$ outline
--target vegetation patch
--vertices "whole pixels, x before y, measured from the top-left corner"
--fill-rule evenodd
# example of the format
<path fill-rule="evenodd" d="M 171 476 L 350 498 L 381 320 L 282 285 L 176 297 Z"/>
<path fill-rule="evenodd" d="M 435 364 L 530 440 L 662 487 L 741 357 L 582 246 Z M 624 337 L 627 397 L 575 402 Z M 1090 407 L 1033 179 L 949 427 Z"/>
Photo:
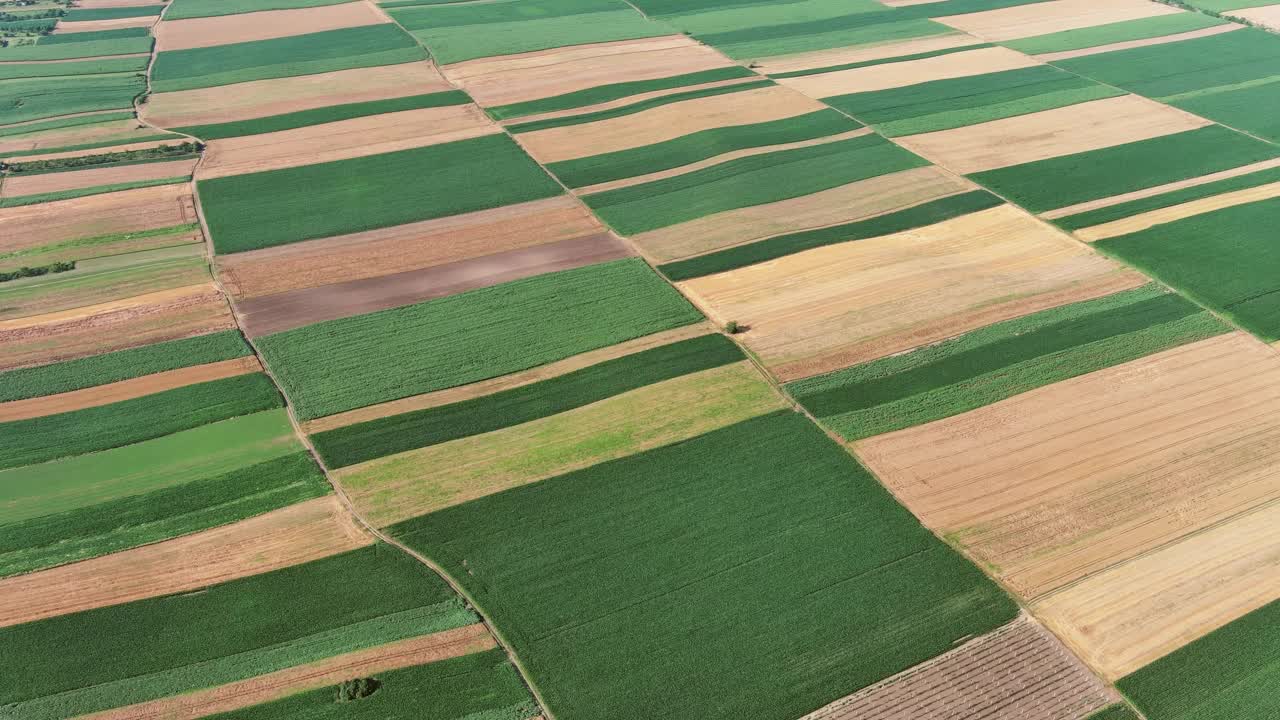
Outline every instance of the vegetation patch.
<path fill-rule="evenodd" d="M 141 181 L 95 186 L 54 192 L 17 196 L 0 199 L 0 208 L 20 207 L 35 204 L 39 204 L 88 196 L 141 188 L 184 183 L 189 182 L 192 177 L 188 175 Z"/>
<path fill-rule="evenodd" d="M 61 60 L 129 54 L 149 53 L 154 42 L 147 27 L 60 34 L 40 37 L 37 43 L 4 48 L 0 48 L 0 61 L 34 61 Z"/>
<path fill-rule="evenodd" d="M 19 279 L 69 271 L 75 269 L 75 261 L 60 261 L 45 265 L 32 267 L 28 266 L 22 266 L 12 271 L 0 271 L 0 282 L 6 282 Z"/>
<path fill-rule="evenodd" d="M 125 108 L 132 108 L 134 98 L 146 90 L 146 79 L 139 73 L 123 73 L 111 75 L 70 76 L 65 77 L 9 80 L 0 83 L 0 107 L 6 107 L 5 122 L 23 122 L 70 114 Z"/>
<path fill-rule="evenodd" d="M 110 58 L 75 62 L 49 63 L 0 63 L 0 80 L 6 80 L 30 78 L 112 74 L 134 72 L 145 72 L 148 61 L 148 57 L 138 56 L 134 57 Z M 100 118 L 91 118 L 94 123 Z M 75 118 L 82 121 L 87 118 Z"/>
<path fill-rule="evenodd" d="M 1259 171 L 1114 205 L 1076 214 L 1053 220 L 1055 224 L 1069 230 L 1077 230 L 1129 217 L 1143 213 L 1249 188 L 1280 182 L 1280 168 L 1271 168 Z"/>
<path fill-rule="evenodd" d="M 269 133 L 381 114 L 436 107 L 466 104 L 471 100 L 463 91 L 453 90 L 406 97 L 330 106 L 297 112 L 233 122 L 178 128 L 180 132 L 207 140 Z"/>
<path fill-rule="evenodd" d="M 101 8 L 72 8 L 67 10 L 63 19 L 68 22 L 96 21 L 158 16 L 165 4 Z"/>
<path fill-rule="evenodd" d="M 0 137 L 8 137 L 19 135 L 31 134 L 45 131 L 106 122 L 131 119 L 135 116 L 132 110 L 125 111 L 54 119 L 14 126 L 0 127 Z M 0 69 L 19 67 L 18 65 L 8 65 L 0 64 Z"/>
<path fill-rule="evenodd" d="M 971 45 L 967 45 L 886 58 L 846 63 L 837 65 L 813 68 L 770 74 L 769 77 L 776 79 L 802 77 L 886 64 L 918 60 L 981 49 L 995 47 L 995 43 L 976 43 Z"/>
<path fill-rule="evenodd" d="M 12 174 L 37 174 L 69 170 L 114 166 L 179 159 L 196 156 L 203 148 L 203 144 L 186 141 L 177 144 L 91 155 L 45 160 L 29 160 L 11 163 L 0 162 L 0 169 Z"/>
<path fill-rule="evenodd" d="M 173 0 L 168 11 L 165 15 L 165 20 L 175 20 L 228 15 L 273 10 L 304 8 L 338 4 L 350 0 Z"/>
<path fill-rule="evenodd" d="M 765 79 L 757 81 L 718 87 L 711 87 L 664 95 L 613 108 L 563 117 L 558 117 L 513 124 L 506 126 L 511 133 L 524 133 L 602 121 L 639 113 L 659 107 L 689 100 L 736 93 L 775 85 L 772 81 Z"/>
<path fill-rule="evenodd" d="M 755 76 L 751 70 L 741 66 L 731 66 L 655 79 L 608 84 L 554 96 L 488 108 L 489 115 L 499 120 L 508 120 L 530 115 L 567 110 L 594 105 L 646 93 L 682 87 Z"/>
<path fill-rule="evenodd" d="M 1129 41 L 1148 39 L 1198 30 L 1227 23 L 1226 19 L 1218 18 L 1199 13 L 1187 12 L 1143 18 L 1064 31 L 1004 42 L 1006 47 L 1032 55 L 1076 50 Z"/>

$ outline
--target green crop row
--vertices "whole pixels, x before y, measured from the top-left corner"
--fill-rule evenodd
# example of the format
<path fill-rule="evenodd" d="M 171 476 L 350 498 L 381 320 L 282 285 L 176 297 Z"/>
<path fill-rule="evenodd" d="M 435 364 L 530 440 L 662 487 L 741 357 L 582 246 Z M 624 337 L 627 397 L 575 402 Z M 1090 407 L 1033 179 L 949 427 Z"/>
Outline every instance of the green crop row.
<path fill-rule="evenodd" d="M 1076 230 L 1102 224 L 1155 210 L 1236 191 L 1273 183 L 1280 182 L 1280 168 L 1269 168 L 1263 170 L 1194 186 L 1068 216 L 1052 221 L 1057 225 L 1069 230 Z"/>
<path fill-rule="evenodd" d="M 57 118 L 40 122 L 25 124 L 18 126 L 0 127 L 0 137 L 7 137 L 64 128 L 73 127 L 105 122 L 129 119 L 134 117 L 133 110 L 119 112 L 62 118 Z M 0 64 L 0 68 L 6 69 L 23 67 L 19 65 L 8 65 Z M 23 154 L 31 154 L 25 150 Z"/>
<path fill-rule="evenodd" d="M 158 16 L 165 5 L 161 4 L 132 6 L 99 8 L 73 8 L 69 9 L 63 19 L 68 22 L 95 21 Z"/>
<path fill-rule="evenodd" d="M 219 139 L 275 132 L 375 115 L 427 108 L 466 104 L 471 99 L 460 89 L 433 93 L 365 102 L 335 105 L 290 113 L 231 122 L 179 128 L 180 132 L 204 139 Z"/>
<path fill-rule="evenodd" d="M 338 4 L 349 0 L 173 0 L 165 16 L 165 20 L 175 20 L 228 15 L 273 10 L 304 8 Z"/>
<path fill-rule="evenodd" d="M 146 90 L 146 80 L 140 73 L 124 73 L 112 75 L 75 76 L 10 80 L 0 83 L 0 105 L 7 108 L 4 123 L 38 120 L 63 115 L 124 108 L 132 108 L 134 98 Z"/>
<path fill-rule="evenodd" d="M 635 114 L 659 107 L 689 100 L 736 93 L 774 85 L 772 81 L 762 78 L 756 81 L 731 85 L 707 87 L 683 92 L 664 95 L 613 108 L 562 117 L 557 117 L 507 125 L 509 131 L 516 134 L 597 122 Z"/>
<path fill-rule="evenodd" d="M 1147 39 L 1197 30 L 1223 24 L 1226 20 L 1198 13 L 1184 12 L 1105 24 L 1091 27 L 1069 30 L 1004 42 L 1003 45 L 1015 50 L 1032 55 L 1068 51 L 1130 41 Z"/>
<path fill-rule="evenodd" d="M 37 44 L 0 49 L 0 61 L 37 61 L 60 60 L 130 54 L 150 53 L 153 43 L 148 28 L 128 28 L 124 29 L 60 34 L 41 37 Z"/>
<path fill-rule="evenodd" d="M 911 61 L 943 56 L 956 53 L 995 47 L 994 43 L 974 43 L 974 44 L 878 59 L 846 63 L 828 66 L 770 74 L 770 78 L 777 79 L 801 77 L 886 64 Z"/>
<path fill-rule="evenodd" d="M 145 72 L 148 57 L 124 57 L 61 63 L 0 63 L 0 80 L 22 79 L 26 78 L 95 75 L 135 72 Z M 96 122 L 98 118 L 90 118 Z M 82 121 L 86 118 L 76 118 Z"/>
<path fill-rule="evenodd" d="M 606 84 L 564 94 L 489 108 L 488 112 L 496 119 L 505 120 L 536 114 L 573 109 L 590 106 L 650 92 L 754 76 L 749 69 L 739 66 L 731 66 L 655 79 Z"/>

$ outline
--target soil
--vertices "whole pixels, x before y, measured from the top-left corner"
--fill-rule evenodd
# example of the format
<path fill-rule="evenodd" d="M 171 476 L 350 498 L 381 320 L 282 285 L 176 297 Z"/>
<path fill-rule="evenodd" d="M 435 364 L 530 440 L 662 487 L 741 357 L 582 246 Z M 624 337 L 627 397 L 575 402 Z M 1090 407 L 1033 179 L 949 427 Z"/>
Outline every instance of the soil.
<path fill-rule="evenodd" d="M 1053 1 L 966 14 L 934 18 L 935 21 L 990 41 L 998 42 L 1070 30 L 1183 12 L 1177 8 L 1145 0 L 1110 0 L 1102 4 L 1094 0 L 1053 0 Z"/>
<path fill-rule="evenodd" d="M 87 188 L 99 186 L 184 176 L 190 175 L 198 160 L 188 159 L 91 169 L 47 173 L 32 175 L 17 175 L 6 178 L 0 196 L 6 198 Z"/>
<path fill-rule="evenodd" d="M 1002 47 L 989 47 L 916 60 L 882 64 L 821 74 L 779 79 L 778 82 L 813 97 L 821 98 L 854 93 L 877 91 L 907 86 L 925 82 L 966 77 L 1035 66 L 1040 64 L 1027 55 Z"/>
<path fill-rule="evenodd" d="M 278 10 L 271 10 L 201 18 L 170 20 L 160 23 L 154 30 L 157 51 L 168 51 L 264 40 L 384 23 L 385 19 L 370 2 L 349 2 L 334 5 Z"/>
<path fill-rule="evenodd" d="M 143 27 L 150 27 L 159 19 L 155 16 L 143 16 L 139 17 L 123 18 L 104 20 L 71 22 L 61 21 L 55 26 L 52 34 L 57 35 L 72 33 L 101 31 L 128 28 Z"/>
<path fill-rule="evenodd" d="M 66 241 L 112 234 L 142 231 L 193 223 L 197 221 L 189 184 L 174 184 L 90 196 L 47 203 L 0 209 L 0 254 Z"/>
<path fill-rule="evenodd" d="M 132 138 L 156 134 L 156 129 L 140 125 L 137 120 L 131 118 L 66 128 L 62 128 L 6 138 L 0 138 L 0 152 L 9 162 L 22 159 L 17 153 L 46 149 L 104 142 L 128 143 Z M 36 156 L 30 159 L 49 159 L 84 154 L 93 154 L 129 148 L 102 147 L 85 150 Z M 170 143 L 180 142 L 186 138 L 174 138 Z"/>

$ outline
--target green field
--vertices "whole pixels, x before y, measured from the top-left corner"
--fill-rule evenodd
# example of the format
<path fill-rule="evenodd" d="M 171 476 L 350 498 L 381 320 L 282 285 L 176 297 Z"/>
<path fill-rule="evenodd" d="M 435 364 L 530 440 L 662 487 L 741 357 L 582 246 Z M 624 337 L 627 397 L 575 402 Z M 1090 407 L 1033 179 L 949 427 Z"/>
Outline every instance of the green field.
<path fill-rule="evenodd" d="M 0 106 L 7 108 L 2 122 L 13 123 L 40 120 L 57 116 L 105 110 L 133 108 L 133 99 L 146 90 L 146 79 L 136 72 L 104 75 L 71 76 L 51 78 L 26 78 L 0 81 Z"/>
<path fill-rule="evenodd" d="M 369 405 L 500 376 L 700 320 L 701 315 L 639 259 L 625 259 L 569 270 L 559 271 L 398 308 L 320 323 L 260 338 L 257 343 L 301 418 L 310 419 Z"/>
<path fill-rule="evenodd" d="M 1197 30 L 1223 24 L 1226 20 L 1192 12 L 1187 12 L 1136 19 L 1053 33 L 1004 42 L 1006 47 L 1032 55 L 1076 50 L 1122 42 L 1160 37 Z"/>
<path fill-rule="evenodd" d="M 323 474 L 307 452 L 301 451 L 208 478 L 193 480 L 180 485 L 0 526 L 0 577 L 61 565 L 219 526 L 326 494 L 331 490 Z"/>
<path fill-rule="evenodd" d="M 150 53 L 153 42 L 148 28 L 128 28 L 124 29 L 42 36 L 37 44 L 16 46 L 0 49 L 0 62 L 11 61 L 33 61 L 60 60 L 129 54 Z"/>
<path fill-rule="evenodd" d="M 1204 305 L 1220 312 L 1234 322 L 1269 342 L 1280 339 L 1280 255 L 1280 247 L 1274 241 L 1274 224 L 1280 220 L 1280 198 L 1223 209 L 1160 225 L 1138 232 L 1093 243 L 1095 247 L 1130 264 L 1175 288 Z"/>
<path fill-rule="evenodd" d="M 1034 212 L 1063 207 L 1210 174 L 1274 158 L 1280 155 L 1280 148 L 1215 124 L 1193 130 L 1111 147 L 1032 162 L 973 174 L 972 179 Z"/>
<path fill-rule="evenodd" d="M 621 117 L 688 100 L 735 93 L 773 85 L 772 81 L 762 78 L 758 81 L 719 87 L 702 88 L 683 92 L 664 95 L 621 106 L 598 111 L 512 124 L 507 126 L 511 133 L 522 133 L 589 123 Z"/>
<path fill-rule="evenodd" d="M 1266 720 L 1280 716 L 1280 694 L 1275 693 L 1280 676 L 1280 602 L 1272 602 L 1182 647 L 1119 681 L 1117 687 L 1151 720 Z"/>
<path fill-rule="evenodd" d="M 710 334 L 609 360 L 560 376 L 466 401 L 374 420 L 316 434 L 311 439 L 328 467 L 337 468 L 392 454 L 502 429 L 577 408 L 655 383 L 742 360 L 744 356 L 736 344 L 723 335 Z"/>
<path fill-rule="evenodd" d="M 45 265 L 61 261 L 77 261 L 143 250 L 194 244 L 202 241 L 192 235 L 197 226 L 190 224 L 133 233 L 117 233 L 55 242 L 0 254 L 0 270 L 13 270 L 25 265 Z"/>
<path fill-rule="evenodd" d="M 1122 704 L 1117 704 L 1089 716 L 1086 720 L 1139 720 L 1138 717 L 1129 706 Z"/>
<path fill-rule="evenodd" d="M 328 558 L 208 587 L 205 591 L 152 598 L 0 629 L 0 641 L 13 665 L 0 681 L 0 703 L 13 703 L 12 710 L 27 720 L 68 717 L 226 683 L 388 642 L 470 624 L 476 620 L 442 580 L 418 562 L 396 550 L 378 544 Z"/>
<path fill-rule="evenodd" d="M 466 104 L 471 100 L 463 91 L 454 90 L 383 100 L 336 105 L 291 113 L 217 124 L 176 128 L 181 132 L 206 140 L 227 138 L 275 132 L 375 115 L 427 108 Z"/>
<path fill-rule="evenodd" d="M 927 161 L 876 135 L 864 136 L 818 145 L 741 158 L 674 177 L 586 196 L 583 200 L 620 234 L 635 234 L 734 209 L 798 197 L 875 176 L 926 165 Z"/>
<path fill-rule="evenodd" d="M 514 54 L 580 44 L 604 42 L 674 34 L 673 28 L 647 19 L 622 0 L 497 0 L 493 2 L 425 5 L 406 7 L 390 7 L 389 14 L 428 47 L 437 62 L 446 64 L 484 57 Z"/>
<path fill-rule="evenodd" d="M 161 52 L 157 54 L 151 73 L 153 92 L 167 92 L 259 80 L 403 63 L 426 59 L 426 53 L 406 34 L 393 24 L 388 23 L 320 32 L 273 39 Z"/>
<path fill-rule="evenodd" d="M 846 440 L 856 440 L 933 421 L 987 405 L 1024 392 L 1229 331 L 1229 327 L 1182 297 L 1154 284 L 1094 300 L 1080 302 L 997 323 L 933 345 L 786 385 L 788 392 L 816 417 Z"/>
<path fill-rule="evenodd" d="M 704 130 L 655 144 L 550 164 L 546 167 L 569 187 L 580 187 L 667 170 L 739 150 L 812 140 L 858 129 L 861 125 L 834 110 L 827 109 L 779 120 L 745 125 L 734 125 Z"/>
<path fill-rule="evenodd" d="M 0 80 L 7 80 L 33 78 L 61 78 L 67 76 L 93 75 L 136 72 L 145 72 L 149 58 L 144 56 L 138 56 L 60 63 L 0 63 Z M 75 119 L 85 121 L 84 117 Z"/>
<path fill-rule="evenodd" d="M 233 712 L 208 716 L 212 720 L 399 720 L 523 720 L 538 714 L 529 693 L 501 650 L 495 649 L 427 664 L 377 674 L 380 686 L 374 695 L 355 702 L 334 703 L 335 689 L 331 687 L 315 690 Z"/>
<path fill-rule="evenodd" d="M 490 115 L 499 120 L 508 120 L 530 115 L 585 107 L 650 92 L 753 76 L 749 69 L 739 66 L 731 66 L 650 80 L 633 81 L 602 85 L 574 92 L 527 101 L 488 108 Z"/>
<path fill-rule="evenodd" d="M 270 378 L 261 373 L 252 373 L 184 387 L 105 405 L 30 419 L 0 423 L 0 468 L 9 468 L 118 447 L 155 438 L 217 421 L 279 407 L 283 404 Z"/>
<path fill-rule="evenodd" d="M 490 208 L 553 196 L 562 192 L 560 186 L 504 134 L 494 134 L 461 141 L 346 160 L 200 181 L 198 189 L 209 229 L 218 253 L 238 252 L 316 238 L 346 234 Z"/>
<path fill-rule="evenodd" d="M 151 5 L 88 9 L 76 8 L 70 8 L 62 19 L 67 22 L 98 21 L 142 17 L 158 16 L 164 7 L 164 4 Z"/>
<path fill-rule="evenodd" d="M 338 4 L 349 0 L 173 0 L 165 16 L 165 20 L 174 20 L 227 15 L 260 11 L 313 7 Z"/>
<path fill-rule="evenodd" d="M 1273 183 L 1280 182 L 1280 168 L 1271 168 L 1190 187 L 1080 213 L 1053 220 L 1054 224 L 1069 230 L 1076 230 L 1102 224 L 1159 209 L 1231 192 Z"/>
<path fill-rule="evenodd" d="M 659 706 L 668 720 L 754 717 L 763 720 L 790 720 L 951 648 L 958 640 L 993 629 L 1016 615 L 1017 607 L 979 571 L 928 532 L 841 448 L 800 415 L 783 410 L 675 444 L 493 495 L 391 526 L 390 533 L 444 565 L 503 632 L 559 720 L 651 718 Z"/>

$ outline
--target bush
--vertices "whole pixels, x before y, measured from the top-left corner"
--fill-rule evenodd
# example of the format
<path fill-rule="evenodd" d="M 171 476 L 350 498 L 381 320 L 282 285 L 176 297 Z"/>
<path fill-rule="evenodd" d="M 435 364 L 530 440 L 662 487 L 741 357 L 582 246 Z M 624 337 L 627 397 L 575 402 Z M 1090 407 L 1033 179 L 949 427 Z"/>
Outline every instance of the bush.
<path fill-rule="evenodd" d="M 361 699 L 372 695 L 380 689 L 381 683 L 375 678 L 358 678 L 344 681 L 338 686 L 336 701 L 340 703 Z"/>
<path fill-rule="evenodd" d="M 724 331 L 729 334 L 737 334 L 742 331 L 742 328 L 737 321 L 731 320 L 724 324 Z"/>

